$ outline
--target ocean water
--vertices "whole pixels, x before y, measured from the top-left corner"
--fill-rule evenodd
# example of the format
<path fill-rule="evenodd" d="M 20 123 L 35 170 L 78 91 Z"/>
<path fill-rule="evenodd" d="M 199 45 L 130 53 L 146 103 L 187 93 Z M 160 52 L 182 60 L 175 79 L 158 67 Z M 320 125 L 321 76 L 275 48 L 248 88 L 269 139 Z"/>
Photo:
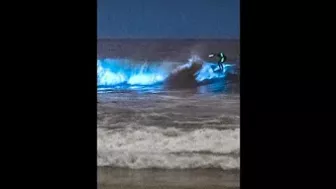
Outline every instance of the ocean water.
<path fill-rule="evenodd" d="M 98 78 L 97 129 L 97 148 L 98 182 L 100 188 L 239 188 L 240 152 L 240 102 L 238 74 L 237 69 L 234 63 L 226 65 L 223 71 L 216 70 L 216 63 L 206 62 L 194 58 L 185 63 L 177 62 L 139 62 L 122 59 L 106 59 L 97 61 Z"/>

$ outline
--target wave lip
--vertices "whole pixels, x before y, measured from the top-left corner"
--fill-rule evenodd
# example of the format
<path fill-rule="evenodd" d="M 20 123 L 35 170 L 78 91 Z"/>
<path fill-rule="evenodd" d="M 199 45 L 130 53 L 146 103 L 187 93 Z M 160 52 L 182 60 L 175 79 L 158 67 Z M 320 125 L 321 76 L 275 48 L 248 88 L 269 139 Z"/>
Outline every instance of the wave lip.
<path fill-rule="evenodd" d="M 209 128 L 198 129 L 190 131 L 186 131 L 178 128 L 168 128 L 147 127 L 143 128 L 131 128 L 115 129 L 109 130 L 98 128 L 98 165 L 101 166 L 127 167 L 136 169 L 141 168 L 163 168 L 174 169 L 197 168 L 211 168 L 234 169 L 239 169 L 239 157 L 236 157 L 239 152 L 240 147 L 239 132 L 239 128 L 234 129 L 220 130 Z"/>

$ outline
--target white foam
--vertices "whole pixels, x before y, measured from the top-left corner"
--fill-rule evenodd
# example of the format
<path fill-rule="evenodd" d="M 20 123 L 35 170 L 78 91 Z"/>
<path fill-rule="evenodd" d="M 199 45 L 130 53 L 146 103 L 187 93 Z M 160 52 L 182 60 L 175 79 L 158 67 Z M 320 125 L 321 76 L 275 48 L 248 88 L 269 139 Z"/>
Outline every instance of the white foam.
<path fill-rule="evenodd" d="M 179 169 L 194 168 L 221 168 L 225 170 L 230 169 L 239 169 L 240 165 L 240 158 L 235 158 L 228 156 L 217 156 L 201 154 L 182 155 L 178 155 L 165 153 L 148 153 L 117 151 L 113 151 L 108 154 L 100 153 L 98 155 L 98 166 L 106 166 L 125 167 L 134 169 L 149 168 Z"/>
<path fill-rule="evenodd" d="M 162 82 L 165 78 L 164 76 L 157 74 L 145 74 L 139 73 L 139 74 L 131 76 L 126 83 L 134 85 L 135 84 L 140 84 L 144 85 L 151 84 L 158 82 Z"/>
<path fill-rule="evenodd" d="M 98 165 L 106 165 L 127 167 L 134 168 L 155 167 L 164 168 L 184 168 L 207 167 L 238 168 L 239 166 L 239 159 L 228 156 L 227 154 L 239 152 L 240 147 L 239 128 L 232 130 L 219 130 L 211 128 L 198 129 L 190 131 L 174 128 L 165 128 L 150 127 L 136 128 L 126 127 L 128 128 L 107 130 L 108 129 L 98 128 Z"/>

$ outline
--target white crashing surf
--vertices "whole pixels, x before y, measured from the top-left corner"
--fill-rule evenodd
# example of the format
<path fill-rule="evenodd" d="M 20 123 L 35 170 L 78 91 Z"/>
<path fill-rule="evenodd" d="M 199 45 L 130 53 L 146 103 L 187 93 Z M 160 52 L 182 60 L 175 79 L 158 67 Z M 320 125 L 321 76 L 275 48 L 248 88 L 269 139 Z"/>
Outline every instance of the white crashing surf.
<path fill-rule="evenodd" d="M 240 166 L 239 157 L 232 154 L 239 154 L 240 141 L 239 136 L 240 129 L 229 130 L 219 130 L 208 128 L 199 129 L 190 131 L 174 128 L 167 128 L 147 127 L 145 128 L 139 128 L 109 129 L 98 128 L 98 166 L 105 166 L 124 167 L 136 169 L 143 168 L 163 168 L 174 169 L 197 168 L 211 168 L 234 169 L 239 169 Z"/>

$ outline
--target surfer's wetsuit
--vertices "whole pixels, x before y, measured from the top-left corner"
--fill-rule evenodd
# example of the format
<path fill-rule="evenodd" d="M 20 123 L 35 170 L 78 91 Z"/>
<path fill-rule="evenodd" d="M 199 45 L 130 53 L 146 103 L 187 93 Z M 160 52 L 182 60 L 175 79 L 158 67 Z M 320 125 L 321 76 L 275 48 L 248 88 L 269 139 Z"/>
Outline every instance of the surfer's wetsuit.
<path fill-rule="evenodd" d="M 224 53 L 220 52 L 221 53 L 214 54 L 210 54 L 209 57 L 214 57 L 215 56 L 219 58 L 218 63 L 218 67 L 219 65 L 220 70 L 223 70 L 223 64 L 227 59 L 227 58 Z"/>

